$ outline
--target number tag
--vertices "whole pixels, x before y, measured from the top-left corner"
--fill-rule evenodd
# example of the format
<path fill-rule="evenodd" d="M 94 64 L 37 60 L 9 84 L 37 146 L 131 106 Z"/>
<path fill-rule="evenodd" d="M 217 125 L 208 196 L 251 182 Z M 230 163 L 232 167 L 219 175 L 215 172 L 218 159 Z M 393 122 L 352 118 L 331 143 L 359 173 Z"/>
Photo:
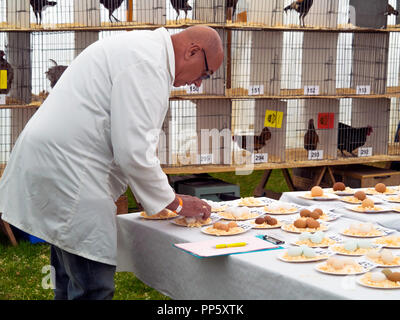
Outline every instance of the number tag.
<path fill-rule="evenodd" d="M 356 94 L 359 95 L 369 95 L 371 91 L 370 89 L 370 85 L 360 85 L 358 86 L 357 86 L 356 90 Z"/>
<path fill-rule="evenodd" d="M 188 86 L 186 90 L 187 94 L 202 94 L 203 92 L 203 85 L 202 85 L 199 87 L 195 86 L 197 85 L 191 84 L 193 85 Z"/>
<path fill-rule="evenodd" d="M 0 94 L 0 105 L 6 104 L 6 95 L 4 94 Z"/>
<path fill-rule="evenodd" d="M 252 157 L 253 163 L 267 163 L 268 161 L 268 153 L 255 153 L 257 154 L 252 154 Z"/>
<path fill-rule="evenodd" d="M 264 93 L 264 85 L 252 85 L 254 86 L 249 86 L 249 95 L 263 95 Z"/>
<path fill-rule="evenodd" d="M 199 156 L 199 164 L 212 164 L 212 154 L 202 154 L 200 155 Z"/>
<path fill-rule="evenodd" d="M 323 150 L 310 150 L 308 153 L 308 160 L 322 160 L 323 158 Z"/>
<path fill-rule="evenodd" d="M 319 95 L 319 86 L 317 85 L 313 86 L 305 86 L 304 89 L 304 95 Z"/>
<path fill-rule="evenodd" d="M 359 148 L 358 151 L 358 157 L 367 157 L 372 156 L 372 147 L 365 147 L 363 148 Z"/>

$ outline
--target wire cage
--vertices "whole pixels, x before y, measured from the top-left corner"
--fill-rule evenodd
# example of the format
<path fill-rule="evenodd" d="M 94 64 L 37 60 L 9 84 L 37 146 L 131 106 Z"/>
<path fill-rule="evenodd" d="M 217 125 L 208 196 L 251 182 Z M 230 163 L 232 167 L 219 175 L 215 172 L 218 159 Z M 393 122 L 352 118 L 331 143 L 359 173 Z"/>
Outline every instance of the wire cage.
<path fill-rule="evenodd" d="M 119 1 L 118 5 L 108 10 L 109 2 L 97 0 L 58 0 L 55 5 L 50 5 L 37 16 L 29 0 L 0 0 L 0 87 L 1 163 L 5 163 L 16 139 L 28 120 L 50 93 L 64 71 L 77 55 L 95 41 L 123 32 L 133 32 L 165 26 L 171 35 L 193 24 L 207 24 L 215 27 L 223 42 L 225 53 L 223 64 L 200 88 L 193 86 L 173 88 L 170 99 L 170 108 L 161 131 L 156 133 L 159 139 L 157 152 L 161 164 L 165 167 L 179 168 L 193 166 L 279 165 L 292 166 L 311 161 L 343 161 L 357 157 L 380 159 L 400 155 L 400 126 L 399 103 L 400 54 L 398 16 L 384 13 L 390 3 L 395 11 L 399 1 L 383 1 L 372 7 L 374 14 L 382 19 L 373 25 L 365 25 L 365 17 L 371 12 L 351 12 L 350 8 L 360 8 L 361 2 L 354 0 L 315 0 L 304 20 L 305 26 L 301 26 L 299 12 L 286 8 L 294 2 L 289 0 L 252 1 L 198 0 L 181 1 L 180 6 L 191 6 L 175 9 L 178 3 L 170 0 Z"/>
<path fill-rule="evenodd" d="M 177 26 L 196 24 L 210 24 L 224 26 L 245 27 L 312 28 L 316 29 L 337 28 L 351 29 L 361 27 L 384 28 L 388 26 L 395 27 L 399 25 L 399 17 L 395 15 L 396 0 L 313 0 L 305 0 L 300 4 L 293 0 L 144 0 L 57 0 L 53 1 L 41 0 L 1 0 L 0 5 L 0 25 L 5 28 L 12 29 L 43 29 L 110 28 L 117 28 L 158 25 Z M 387 9 L 388 4 L 392 5 L 393 11 Z M 371 26 L 372 20 L 375 24 Z"/>

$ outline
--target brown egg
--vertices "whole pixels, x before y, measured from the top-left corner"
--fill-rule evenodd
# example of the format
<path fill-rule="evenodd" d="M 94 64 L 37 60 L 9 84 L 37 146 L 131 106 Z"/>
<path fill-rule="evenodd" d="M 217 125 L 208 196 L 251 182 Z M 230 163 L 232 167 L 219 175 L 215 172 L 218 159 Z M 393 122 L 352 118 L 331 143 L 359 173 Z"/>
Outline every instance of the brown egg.
<path fill-rule="evenodd" d="M 228 230 L 229 232 L 229 228 L 230 229 L 228 224 L 221 223 L 220 227 L 219 228 L 219 229 L 227 232 Z"/>
<path fill-rule="evenodd" d="M 360 200 L 360 201 L 364 201 L 362 200 L 366 199 L 366 195 L 364 191 L 357 191 L 356 193 L 355 191 L 354 197 Z"/>
<path fill-rule="evenodd" d="M 276 225 L 278 223 L 277 219 L 276 219 L 272 217 L 268 217 L 268 219 L 266 221 L 268 225 Z"/>
<path fill-rule="evenodd" d="M 303 217 L 309 217 L 311 213 L 311 211 L 307 209 L 302 209 L 300 212 L 300 216 Z"/>
<path fill-rule="evenodd" d="M 317 208 L 312 211 L 315 212 L 319 214 L 319 216 L 322 216 L 323 214 L 323 210 L 319 208 Z"/>
<path fill-rule="evenodd" d="M 321 187 L 317 186 L 314 186 L 311 190 L 311 196 L 314 197 L 318 197 L 323 195 L 323 191 Z"/>
<path fill-rule="evenodd" d="M 298 220 L 294 221 L 294 223 L 293 223 L 296 228 L 306 228 L 307 226 L 306 220 L 302 219 L 296 219 Z"/>
<path fill-rule="evenodd" d="M 229 228 L 233 228 L 238 227 L 237 223 L 233 221 L 232 221 L 228 223 Z"/>
<path fill-rule="evenodd" d="M 386 190 L 386 185 L 382 183 L 379 183 L 375 185 L 375 189 L 377 192 L 384 193 Z"/>
<path fill-rule="evenodd" d="M 392 272 L 391 274 L 387 275 L 387 279 L 394 282 L 399 282 L 400 280 L 400 272 Z"/>
<path fill-rule="evenodd" d="M 263 217 L 259 217 L 255 219 L 255 223 L 260 225 L 265 223 L 265 219 Z"/>
<path fill-rule="evenodd" d="M 319 212 L 317 212 L 313 211 L 312 213 L 311 211 L 310 218 L 312 218 L 316 220 L 320 218 L 320 216 Z"/>
<path fill-rule="evenodd" d="M 342 182 L 336 182 L 333 186 L 333 190 L 336 191 L 344 191 L 345 189 L 346 188 L 344 183 Z"/>
<path fill-rule="evenodd" d="M 317 221 L 311 218 L 307 218 L 306 223 L 306 224 L 308 228 L 312 228 L 315 229 L 320 227 L 320 223 Z"/>
<path fill-rule="evenodd" d="M 213 228 L 216 229 L 220 229 L 220 226 L 224 223 L 220 222 L 216 222 L 213 224 Z"/>
<path fill-rule="evenodd" d="M 363 200 L 361 205 L 363 208 L 374 207 L 374 202 L 369 198 L 367 198 Z"/>

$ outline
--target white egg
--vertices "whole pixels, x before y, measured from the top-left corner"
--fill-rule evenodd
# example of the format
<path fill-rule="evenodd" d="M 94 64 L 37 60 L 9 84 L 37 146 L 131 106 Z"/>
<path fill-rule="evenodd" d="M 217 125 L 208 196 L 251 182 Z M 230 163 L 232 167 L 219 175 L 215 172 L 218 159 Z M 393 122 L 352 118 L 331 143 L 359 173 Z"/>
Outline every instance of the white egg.
<path fill-rule="evenodd" d="M 328 266 L 329 265 L 332 266 L 338 259 L 335 257 L 332 257 L 328 258 L 326 262 Z"/>
<path fill-rule="evenodd" d="M 303 255 L 308 258 L 314 258 L 316 255 L 315 251 L 311 248 L 308 247 L 303 250 Z"/>
<path fill-rule="evenodd" d="M 313 234 L 315 235 L 319 235 L 317 236 L 322 237 L 322 240 L 325 236 L 324 232 L 320 231 L 318 231 Z"/>
<path fill-rule="evenodd" d="M 352 223 L 349 228 L 350 231 L 355 233 L 359 232 L 359 224 L 355 223 Z"/>
<path fill-rule="evenodd" d="M 365 249 L 372 248 L 372 242 L 370 240 L 366 239 L 361 239 L 363 240 L 358 240 L 358 247 L 361 248 Z"/>
<path fill-rule="evenodd" d="M 304 240 L 310 239 L 310 238 L 312 234 L 308 232 L 304 232 L 300 234 L 299 239 L 299 240 L 303 241 Z"/>
<path fill-rule="evenodd" d="M 194 217 L 185 217 L 186 223 L 189 224 L 195 223 L 197 219 Z"/>
<path fill-rule="evenodd" d="M 381 282 L 386 280 L 386 275 L 381 272 L 372 272 L 371 275 L 371 280 L 375 282 Z"/>
<path fill-rule="evenodd" d="M 342 259 L 342 260 L 344 264 L 345 265 L 349 265 L 353 266 L 357 265 L 357 263 L 354 259 L 350 258 L 346 258 L 348 257 Z"/>
<path fill-rule="evenodd" d="M 389 264 L 393 262 L 394 261 L 394 257 L 392 253 L 392 252 L 387 249 L 383 249 L 385 250 L 382 250 L 381 254 L 381 258 L 382 260 L 385 264 Z"/>
<path fill-rule="evenodd" d="M 334 269 L 339 270 L 343 269 L 345 265 L 343 260 L 337 259 L 336 260 L 332 265 L 332 266 Z"/>
<path fill-rule="evenodd" d="M 371 231 L 371 227 L 370 224 L 366 223 L 364 224 L 360 224 L 359 229 L 360 232 L 363 233 L 369 233 Z"/>
<path fill-rule="evenodd" d="M 323 241 L 323 237 L 325 236 L 318 234 L 313 234 L 310 238 L 311 242 L 316 243 L 314 244 L 318 244 L 322 242 Z"/>
<path fill-rule="evenodd" d="M 290 257 L 294 257 L 302 255 L 303 251 L 304 250 L 300 247 L 292 247 L 288 249 L 287 253 Z"/>
<path fill-rule="evenodd" d="M 346 241 L 343 246 L 344 248 L 345 249 L 349 251 L 353 251 L 357 250 L 358 246 L 357 247 L 357 242 L 352 240 L 348 240 L 350 241 Z"/>
<path fill-rule="evenodd" d="M 372 259 L 376 259 L 380 257 L 380 253 L 376 251 L 371 251 L 373 252 L 368 252 L 366 255 L 367 257 Z"/>

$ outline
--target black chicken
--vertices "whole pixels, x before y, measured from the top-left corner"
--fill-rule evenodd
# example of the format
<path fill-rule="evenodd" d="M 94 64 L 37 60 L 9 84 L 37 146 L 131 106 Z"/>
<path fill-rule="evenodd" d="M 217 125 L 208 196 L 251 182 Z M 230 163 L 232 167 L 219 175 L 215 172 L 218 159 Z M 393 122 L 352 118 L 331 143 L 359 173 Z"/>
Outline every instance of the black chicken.
<path fill-rule="evenodd" d="M 305 23 L 304 20 L 309 11 L 313 4 L 313 0 L 296 0 L 298 1 L 293 1 L 291 4 L 284 8 L 285 14 L 289 10 L 294 10 L 298 12 L 300 14 L 299 17 L 300 26 L 301 26 L 305 27 Z"/>
<path fill-rule="evenodd" d="M 4 70 L 8 71 L 7 72 L 7 78 L 6 82 L 7 84 L 6 88 L 0 88 L 0 94 L 8 94 L 9 90 L 10 92 L 12 82 L 14 77 L 14 72 L 12 66 L 8 63 L 6 59 L 4 58 L 5 54 L 3 50 L 0 50 L 0 72 Z M 2 75 L 4 74 L 3 72 Z"/>
<path fill-rule="evenodd" d="M 239 0 L 226 0 L 226 7 L 227 11 L 230 9 L 228 8 L 232 8 L 231 20 L 233 21 L 233 20 L 235 13 L 238 1 Z M 228 17 L 228 13 L 226 14 Z"/>
<path fill-rule="evenodd" d="M 262 130 L 260 135 L 254 136 L 238 135 L 234 135 L 232 138 L 238 145 L 240 148 L 245 149 L 251 152 L 254 150 L 254 151 L 258 151 L 265 146 L 266 142 L 271 139 L 271 134 L 270 130 L 266 127 L 265 126 Z M 247 140 L 250 141 L 253 139 L 253 144 L 247 145 Z"/>
<path fill-rule="evenodd" d="M 119 8 L 124 0 L 100 0 L 100 2 L 109 12 L 109 18 L 110 22 L 113 22 L 112 19 L 110 18 L 114 18 L 115 21 L 114 22 L 118 22 L 121 21 L 117 19 L 113 14 L 114 11 Z"/>
<path fill-rule="evenodd" d="M 341 152 L 343 156 L 345 156 L 344 151 L 346 151 L 354 156 L 357 156 L 352 152 L 356 149 L 363 146 L 366 142 L 367 137 L 373 132 L 373 128 L 369 125 L 367 127 L 355 128 L 345 124 L 339 122 L 338 127 L 338 148 Z"/>
<path fill-rule="evenodd" d="M 67 66 L 62 65 L 58 65 L 57 62 L 52 59 L 49 60 L 54 63 L 54 66 L 50 67 L 45 73 L 50 83 L 51 88 L 53 88 L 56 84 L 59 79 L 65 70 L 66 70 Z"/>
<path fill-rule="evenodd" d="M 314 122 L 313 118 L 312 120 L 311 118 L 308 123 L 308 129 L 304 137 L 304 148 L 309 151 L 310 150 L 316 150 L 319 142 L 319 137 L 315 129 Z"/>
<path fill-rule="evenodd" d="M 389 16 L 393 14 L 393 15 L 398 16 L 399 14 L 399 12 L 393 8 L 393 5 L 392 7 L 389 3 L 387 6 L 387 10 L 384 14 L 384 15 Z"/>
<path fill-rule="evenodd" d="M 37 24 L 41 24 L 42 20 L 42 13 L 47 7 L 51 6 L 55 6 L 57 3 L 56 1 L 38 0 L 30 0 L 30 5 L 31 5 L 36 18 L 36 22 Z"/>
<path fill-rule="evenodd" d="M 177 21 L 180 14 L 180 10 L 183 10 L 185 13 L 185 20 L 186 20 L 188 12 L 192 10 L 192 7 L 188 4 L 188 0 L 171 0 L 171 4 L 177 13 L 176 21 Z"/>

